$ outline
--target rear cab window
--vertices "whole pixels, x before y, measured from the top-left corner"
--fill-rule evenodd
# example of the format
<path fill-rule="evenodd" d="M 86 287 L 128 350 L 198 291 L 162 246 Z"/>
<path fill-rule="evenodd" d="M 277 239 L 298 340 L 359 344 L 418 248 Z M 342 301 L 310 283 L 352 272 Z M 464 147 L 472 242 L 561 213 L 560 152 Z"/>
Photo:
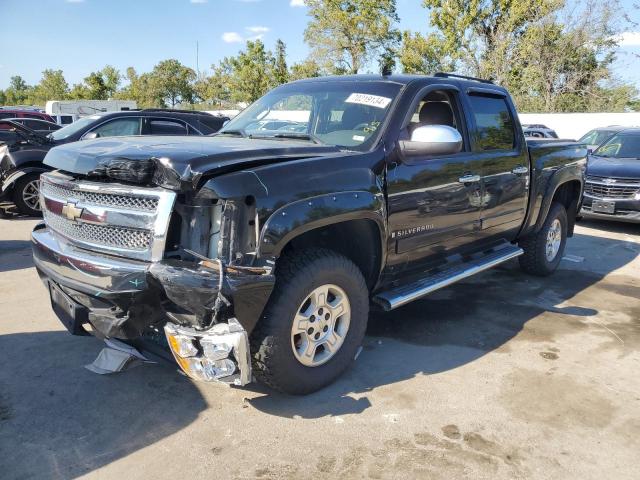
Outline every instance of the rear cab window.
<path fill-rule="evenodd" d="M 468 96 L 471 108 L 471 114 L 475 120 L 476 130 L 476 149 L 482 151 L 494 151 L 499 150 L 510 151 L 514 149 L 516 145 L 515 123 L 508 104 L 505 97 L 496 95 L 472 93 Z"/>

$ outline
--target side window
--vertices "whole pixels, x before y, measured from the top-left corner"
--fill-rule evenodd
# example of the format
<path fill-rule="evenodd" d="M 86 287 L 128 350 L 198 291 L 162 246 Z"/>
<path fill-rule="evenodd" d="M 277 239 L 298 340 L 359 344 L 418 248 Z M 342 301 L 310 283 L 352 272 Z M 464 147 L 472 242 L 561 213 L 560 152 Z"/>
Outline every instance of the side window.
<path fill-rule="evenodd" d="M 148 122 L 148 135 L 187 135 L 188 131 L 187 127 L 182 122 L 174 120 L 162 119 L 155 119 L 151 118 Z"/>
<path fill-rule="evenodd" d="M 66 125 L 73 123 L 73 117 L 68 115 L 62 115 L 64 116 L 60 116 L 60 118 L 61 124 Z"/>
<path fill-rule="evenodd" d="M 33 120 L 26 120 L 21 123 L 29 128 L 36 130 L 47 129 L 39 121 Z"/>
<path fill-rule="evenodd" d="M 25 118 L 35 119 L 39 119 L 43 118 L 41 116 L 36 114 L 25 113 L 21 115 Z"/>
<path fill-rule="evenodd" d="M 122 118 L 109 121 L 89 131 L 98 133 L 100 137 L 123 136 L 140 135 L 140 118 L 130 117 Z"/>
<path fill-rule="evenodd" d="M 501 97 L 474 94 L 470 94 L 469 98 L 477 129 L 477 140 L 479 149 L 484 151 L 495 150 L 512 150 L 515 145 L 515 137 L 514 122 L 505 99 Z"/>

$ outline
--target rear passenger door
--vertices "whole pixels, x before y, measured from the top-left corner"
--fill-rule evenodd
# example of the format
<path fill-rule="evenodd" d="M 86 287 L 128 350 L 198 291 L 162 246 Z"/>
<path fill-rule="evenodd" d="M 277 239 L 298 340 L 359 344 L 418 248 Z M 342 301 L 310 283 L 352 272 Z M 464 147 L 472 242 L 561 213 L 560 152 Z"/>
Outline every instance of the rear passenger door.
<path fill-rule="evenodd" d="M 481 220 L 481 235 L 482 239 L 501 238 L 511 240 L 515 237 L 524 219 L 527 207 L 530 172 L 529 162 L 524 138 L 518 134 L 519 130 L 516 113 L 505 95 L 501 92 L 482 89 L 471 89 L 467 97 L 470 116 L 474 124 L 473 149 L 477 159 L 481 162 L 482 196 L 480 200 Z"/>

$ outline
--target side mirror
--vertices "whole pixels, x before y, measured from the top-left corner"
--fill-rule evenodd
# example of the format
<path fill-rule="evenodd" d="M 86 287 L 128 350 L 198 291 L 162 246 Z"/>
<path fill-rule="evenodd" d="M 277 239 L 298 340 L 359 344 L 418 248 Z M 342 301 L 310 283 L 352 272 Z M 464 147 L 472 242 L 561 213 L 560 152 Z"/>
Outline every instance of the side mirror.
<path fill-rule="evenodd" d="M 459 153 L 463 147 L 463 140 L 461 134 L 455 129 L 451 127 L 443 125 L 427 125 L 415 128 L 412 133 L 410 140 L 401 140 L 399 143 L 402 156 L 407 158 L 420 156 L 443 155 L 449 155 Z"/>
<path fill-rule="evenodd" d="M 100 136 L 100 134 L 99 133 L 94 131 L 95 132 L 90 132 L 86 134 L 82 137 L 83 140 L 87 140 L 99 138 Z"/>
<path fill-rule="evenodd" d="M 590 155 L 593 153 L 593 148 L 588 148 L 587 150 L 587 154 Z"/>

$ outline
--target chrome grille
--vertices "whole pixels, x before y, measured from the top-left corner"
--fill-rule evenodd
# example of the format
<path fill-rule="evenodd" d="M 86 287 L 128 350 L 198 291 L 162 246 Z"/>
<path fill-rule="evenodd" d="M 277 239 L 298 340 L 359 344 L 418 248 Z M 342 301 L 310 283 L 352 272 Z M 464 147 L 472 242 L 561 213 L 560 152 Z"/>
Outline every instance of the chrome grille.
<path fill-rule="evenodd" d="M 135 250 L 145 250 L 150 247 L 152 240 L 152 235 L 150 231 L 140 230 L 115 226 L 96 225 L 87 223 L 81 223 L 75 222 L 51 213 L 45 210 L 44 219 L 47 225 L 70 239 L 82 241 L 88 243 Z"/>
<path fill-rule="evenodd" d="M 132 186 L 115 183 L 101 183 L 78 180 L 60 172 L 55 171 L 42 174 L 40 189 L 44 220 L 48 227 L 78 246 L 94 251 L 146 261 L 156 261 L 162 259 L 170 217 L 176 194 L 166 189 Z"/>
<path fill-rule="evenodd" d="M 640 191 L 640 181 L 624 179 L 613 179 L 597 177 L 587 177 L 585 185 L 584 192 L 587 196 L 598 198 L 619 199 L 624 199 L 633 198 L 635 194 Z"/>
<path fill-rule="evenodd" d="M 76 190 L 46 182 L 41 186 L 44 194 L 62 199 L 72 198 L 78 200 L 83 200 L 85 203 L 100 206 L 108 206 L 128 209 L 150 211 L 156 210 L 158 203 L 158 198 L 139 196 L 129 196 Z"/>

